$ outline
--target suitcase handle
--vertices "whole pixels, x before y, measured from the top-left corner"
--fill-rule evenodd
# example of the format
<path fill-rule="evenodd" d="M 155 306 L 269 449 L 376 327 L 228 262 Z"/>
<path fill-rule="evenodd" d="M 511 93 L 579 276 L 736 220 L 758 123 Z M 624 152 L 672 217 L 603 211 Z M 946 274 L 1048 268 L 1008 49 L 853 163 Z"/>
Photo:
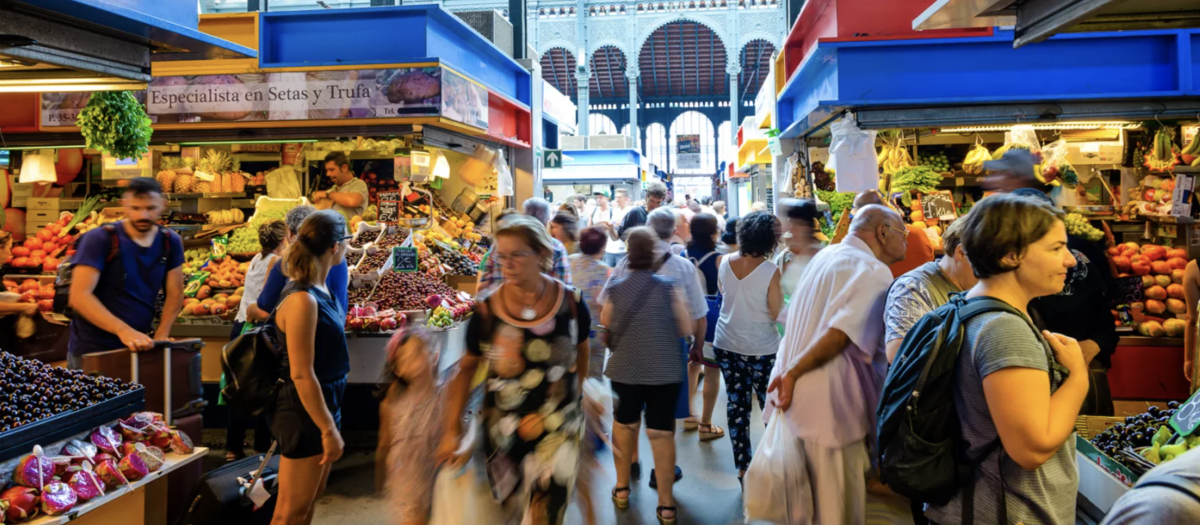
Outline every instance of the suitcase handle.
<path fill-rule="evenodd" d="M 172 352 L 170 350 L 175 344 L 192 342 L 197 340 L 188 340 L 176 342 L 167 340 L 168 341 L 155 341 L 153 348 L 146 352 L 163 351 L 164 376 L 164 421 L 168 426 L 172 424 L 172 407 L 171 398 L 172 391 L 171 356 Z M 139 357 L 143 352 L 130 352 L 131 366 L 131 377 L 133 382 L 139 382 L 140 372 Z"/>

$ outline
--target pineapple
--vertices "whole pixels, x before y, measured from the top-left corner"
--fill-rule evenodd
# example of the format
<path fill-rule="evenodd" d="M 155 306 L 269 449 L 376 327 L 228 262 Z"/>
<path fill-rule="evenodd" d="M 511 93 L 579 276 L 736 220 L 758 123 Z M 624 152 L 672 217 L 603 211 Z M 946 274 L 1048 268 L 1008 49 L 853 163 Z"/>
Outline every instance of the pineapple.
<path fill-rule="evenodd" d="M 174 191 L 177 193 L 194 193 L 195 176 L 190 173 L 185 173 L 183 174 L 179 174 L 176 178 L 174 186 Z"/>
<path fill-rule="evenodd" d="M 229 155 L 222 150 L 211 149 L 206 152 L 204 157 L 201 162 L 207 161 L 208 169 L 203 171 L 212 175 L 214 179 L 208 185 L 209 189 L 200 193 L 206 193 L 210 192 L 221 193 L 228 191 L 225 182 L 228 178 L 226 173 L 231 162 Z"/>
<path fill-rule="evenodd" d="M 212 189 L 211 182 L 200 180 L 195 181 L 193 189 L 190 193 L 212 193 Z"/>
<path fill-rule="evenodd" d="M 163 188 L 164 192 L 170 192 L 173 190 L 176 178 L 176 174 L 173 170 L 180 165 L 178 157 L 163 157 L 161 165 L 161 170 L 157 173 L 155 178 Z"/>
<path fill-rule="evenodd" d="M 227 192 L 240 193 L 244 193 L 246 180 L 241 171 L 241 164 L 239 160 L 235 159 L 231 162 L 230 184 L 226 189 Z"/>

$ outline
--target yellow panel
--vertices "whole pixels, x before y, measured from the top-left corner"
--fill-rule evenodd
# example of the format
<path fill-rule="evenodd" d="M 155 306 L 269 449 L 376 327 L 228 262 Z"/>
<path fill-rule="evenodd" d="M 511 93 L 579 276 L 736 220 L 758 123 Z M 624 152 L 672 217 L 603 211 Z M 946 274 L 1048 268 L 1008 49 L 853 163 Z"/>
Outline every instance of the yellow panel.
<path fill-rule="evenodd" d="M 752 164 L 770 164 L 773 158 L 770 156 L 768 144 L 766 139 L 751 139 L 743 142 L 742 146 L 738 149 L 736 166 L 743 167 Z"/>
<path fill-rule="evenodd" d="M 151 74 L 155 77 L 237 74 L 259 73 L 258 59 L 220 59 L 218 60 L 177 61 L 161 61 L 153 62 Z"/>
<path fill-rule="evenodd" d="M 786 81 L 786 59 L 785 61 L 786 46 L 780 49 L 774 64 L 774 79 L 776 96 L 783 92 Z"/>
<path fill-rule="evenodd" d="M 209 35 L 217 37 L 258 51 L 259 41 L 259 17 L 257 13 L 237 13 L 235 14 L 211 14 L 201 15 L 198 26 L 199 30 Z"/>

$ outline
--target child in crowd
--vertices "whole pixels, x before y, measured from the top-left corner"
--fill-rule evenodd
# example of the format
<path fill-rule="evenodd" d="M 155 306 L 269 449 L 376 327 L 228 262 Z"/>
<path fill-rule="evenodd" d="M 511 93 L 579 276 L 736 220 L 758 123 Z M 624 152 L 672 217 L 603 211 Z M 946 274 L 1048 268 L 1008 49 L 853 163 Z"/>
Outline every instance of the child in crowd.
<path fill-rule="evenodd" d="M 437 375 L 438 353 L 431 348 L 429 334 L 422 329 L 410 327 L 399 331 L 389 341 L 384 381 L 389 384 L 380 407 L 380 429 L 376 463 L 377 486 L 382 488 L 392 507 L 392 514 L 400 525 L 425 525 L 430 518 L 437 467 L 434 452 L 441 439 L 441 415 L 444 396 L 442 392 L 444 384 Z"/>

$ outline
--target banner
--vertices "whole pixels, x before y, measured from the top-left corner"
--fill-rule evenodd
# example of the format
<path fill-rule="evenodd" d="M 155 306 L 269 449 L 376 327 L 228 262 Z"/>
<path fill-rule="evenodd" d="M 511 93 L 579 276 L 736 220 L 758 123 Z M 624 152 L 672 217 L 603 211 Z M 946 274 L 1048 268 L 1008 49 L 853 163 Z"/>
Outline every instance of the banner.
<path fill-rule="evenodd" d="M 441 67 L 410 68 L 188 76 L 184 77 L 156 77 L 146 90 L 135 94 L 155 124 L 184 123 L 289 121 L 353 118 L 384 118 L 440 115 L 466 124 L 486 129 L 488 121 L 488 94 L 486 89 L 464 77 Z M 41 98 L 41 123 L 43 127 L 73 126 L 78 113 L 86 104 L 90 93 L 42 93 Z"/>
<path fill-rule="evenodd" d="M 701 159 L 700 136 L 696 134 L 677 135 L 677 154 L 674 169 L 699 169 L 701 166 Z"/>

